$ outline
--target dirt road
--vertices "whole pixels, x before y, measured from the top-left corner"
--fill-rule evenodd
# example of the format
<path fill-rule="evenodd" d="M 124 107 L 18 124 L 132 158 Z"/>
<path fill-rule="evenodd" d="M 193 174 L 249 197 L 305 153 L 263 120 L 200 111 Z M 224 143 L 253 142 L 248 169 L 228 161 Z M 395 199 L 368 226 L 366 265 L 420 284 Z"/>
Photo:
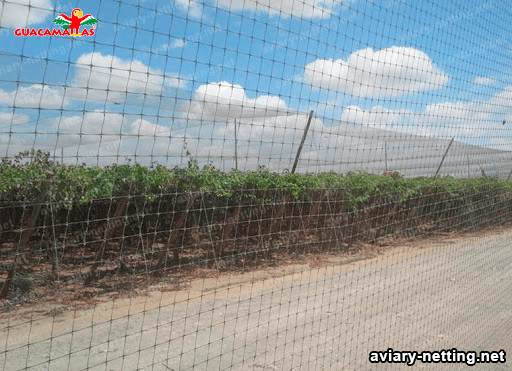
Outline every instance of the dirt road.
<path fill-rule="evenodd" d="M 2 319 L 0 334 L 0 369 L 9 370 L 219 370 L 342 370 L 411 369 L 404 364 L 373 364 L 369 362 L 369 351 L 438 351 L 455 348 L 460 351 L 506 351 L 507 363 L 476 365 L 470 368 L 478 370 L 512 370 L 512 344 L 512 228 L 498 231 L 453 238 L 449 236 L 405 242 L 374 258 L 350 262 L 349 257 L 332 257 L 322 266 L 292 265 L 282 268 L 194 281 L 186 290 L 169 292 L 151 291 L 147 296 L 102 303 L 84 311 L 66 312 L 52 317 L 24 319 L 14 316 Z M 416 361 L 414 367 L 420 369 L 466 370 L 467 364 L 429 364 Z"/>

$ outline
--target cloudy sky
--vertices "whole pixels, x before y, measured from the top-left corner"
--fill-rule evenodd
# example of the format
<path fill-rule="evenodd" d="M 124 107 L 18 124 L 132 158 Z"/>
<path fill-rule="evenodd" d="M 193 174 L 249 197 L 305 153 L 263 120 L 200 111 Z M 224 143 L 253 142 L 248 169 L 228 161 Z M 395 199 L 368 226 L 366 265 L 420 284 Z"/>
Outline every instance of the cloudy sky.
<path fill-rule="evenodd" d="M 482 1 L 344 0 L 95 0 L 67 2 L 56 0 L 7 0 L 0 4 L 0 154 L 10 156 L 30 147 L 46 150 L 68 162 L 95 164 L 124 163 L 127 157 L 146 164 L 154 160 L 167 166 L 183 165 L 192 157 L 228 170 L 235 166 L 235 151 L 240 169 L 265 165 L 275 170 L 291 169 L 310 111 L 315 111 L 298 166 L 301 171 L 346 170 L 346 163 L 356 168 L 383 169 L 386 160 L 410 157 L 406 167 L 421 169 L 425 157 L 440 158 L 452 137 L 460 149 L 470 145 L 504 151 L 512 150 L 512 62 L 511 26 L 503 3 Z M 69 15 L 75 7 L 99 20 L 93 36 L 17 37 L 14 33 L 17 28 L 57 29 L 52 20 L 62 13 Z"/>

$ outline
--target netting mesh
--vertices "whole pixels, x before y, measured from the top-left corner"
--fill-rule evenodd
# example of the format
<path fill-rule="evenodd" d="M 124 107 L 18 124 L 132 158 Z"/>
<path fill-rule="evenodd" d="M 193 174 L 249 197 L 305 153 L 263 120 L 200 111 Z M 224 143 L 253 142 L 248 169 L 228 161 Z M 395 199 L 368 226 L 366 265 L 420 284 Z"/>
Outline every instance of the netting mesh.
<path fill-rule="evenodd" d="M 147 0 L 117 1 L 1 0 L 0 5 L 0 299 L 0 368 L 7 370 L 353 370 L 402 367 L 506 369 L 512 346 L 511 329 L 512 103 L 510 13 L 508 2 L 285 0 Z"/>

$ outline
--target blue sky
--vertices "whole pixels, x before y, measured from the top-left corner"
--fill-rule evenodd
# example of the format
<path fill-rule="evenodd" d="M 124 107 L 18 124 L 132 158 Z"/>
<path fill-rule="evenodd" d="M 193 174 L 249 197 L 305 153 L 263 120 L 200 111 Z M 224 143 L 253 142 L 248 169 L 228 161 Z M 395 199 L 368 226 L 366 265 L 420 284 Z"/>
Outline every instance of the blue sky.
<path fill-rule="evenodd" d="M 512 99 L 510 26 L 501 2 L 463 2 L 396 0 L 259 0 L 165 0 L 79 1 L 31 0 L 11 0 L 0 5 L 0 154 L 12 155 L 29 146 L 64 155 L 69 162 L 113 163 L 135 155 L 142 162 L 153 158 L 168 165 L 186 162 L 186 150 L 202 161 L 232 167 L 234 152 L 234 121 L 239 120 L 237 150 L 246 169 L 262 163 L 278 170 L 291 164 L 311 109 L 316 113 L 301 159 L 304 166 L 326 164 L 314 170 L 324 170 L 343 161 L 374 161 L 382 157 L 385 130 L 459 142 L 503 150 L 512 150 L 512 136 L 503 119 L 512 121 Z M 99 20 L 93 37 L 16 37 L 13 31 L 18 28 L 58 28 L 51 21 L 61 13 L 69 15 L 75 7 Z"/>

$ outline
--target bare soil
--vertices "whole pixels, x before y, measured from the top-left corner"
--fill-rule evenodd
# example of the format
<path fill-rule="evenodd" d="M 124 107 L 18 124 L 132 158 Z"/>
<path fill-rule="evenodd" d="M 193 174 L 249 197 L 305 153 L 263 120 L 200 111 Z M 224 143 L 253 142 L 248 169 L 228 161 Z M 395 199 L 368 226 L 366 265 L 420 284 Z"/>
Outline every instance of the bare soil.
<path fill-rule="evenodd" d="M 466 240 L 498 235 L 512 228 L 512 223 L 506 223 L 499 226 L 478 230 L 431 232 L 407 238 L 394 236 L 388 236 L 371 243 L 357 241 L 349 245 L 344 242 L 341 251 L 333 251 L 329 244 L 323 248 L 321 243 L 310 240 L 306 248 L 293 250 L 289 248 L 261 252 L 257 254 L 234 254 L 226 258 L 207 261 L 195 260 L 192 253 L 184 254 L 181 264 L 145 272 L 141 254 L 125 255 L 127 270 L 120 269 L 117 256 L 105 254 L 101 266 L 91 279 L 91 266 L 81 266 L 79 256 L 65 256 L 60 263 L 58 278 L 53 281 L 48 278 L 48 274 L 52 269 L 51 262 L 23 266 L 13 283 L 13 289 L 9 298 L 1 302 L 2 313 L 10 312 L 11 320 L 42 316 L 53 316 L 67 311 L 82 310 L 93 307 L 99 303 L 148 295 L 150 291 L 171 292 L 186 292 L 189 297 L 200 297 L 202 290 L 210 285 L 219 288 L 223 281 L 230 282 L 234 281 L 250 283 L 333 265 L 348 269 L 355 269 L 359 266 L 369 264 L 378 257 L 379 261 L 392 259 L 397 260 L 405 259 L 428 252 L 437 246 L 443 245 L 447 246 Z M 12 243 L 4 242 L 1 246 L 0 264 L 7 266 L 12 260 L 5 252 L 13 248 Z M 204 256 L 204 252 L 198 248 L 197 253 L 198 257 Z M 106 251 L 115 250 L 115 246 L 107 246 Z M 4 280 L 7 274 L 3 274 L 0 278 Z M 138 270 L 131 267 L 139 266 Z M 300 245 L 300 240 L 295 242 Z"/>

